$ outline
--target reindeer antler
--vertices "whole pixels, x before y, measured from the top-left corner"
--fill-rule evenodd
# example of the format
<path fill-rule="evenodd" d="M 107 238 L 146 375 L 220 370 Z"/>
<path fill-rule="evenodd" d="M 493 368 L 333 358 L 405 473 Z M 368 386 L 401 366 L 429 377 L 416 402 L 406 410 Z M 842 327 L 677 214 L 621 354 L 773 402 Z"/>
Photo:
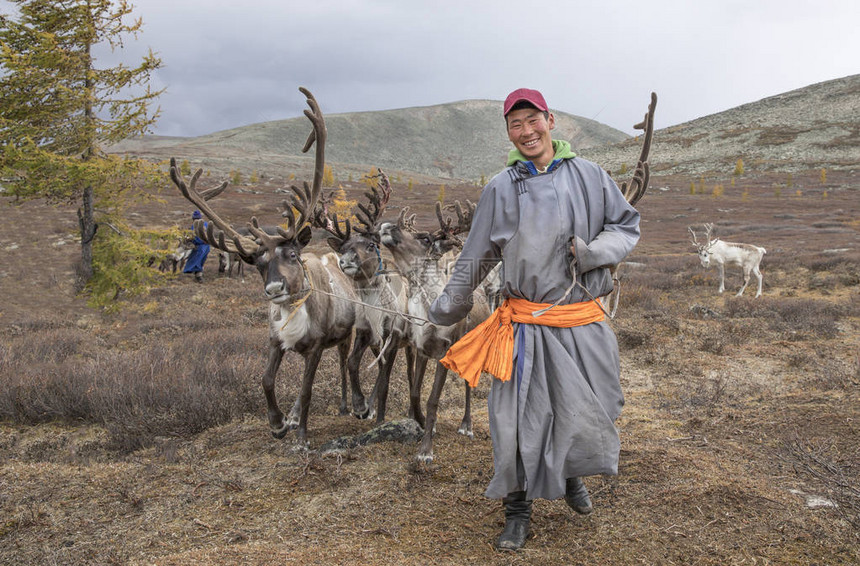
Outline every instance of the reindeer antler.
<path fill-rule="evenodd" d="M 370 208 L 361 203 L 358 204 L 359 212 L 355 215 L 362 227 L 356 227 L 356 231 L 368 236 L 375 235 L 375 225 L 381 217 L 385 209 L 391 194 L 391 188 L 389 180 L 386 174 L 379 168 L 378 173 L 374 176 L 379 178 L 376 186 L 371 186 L 371 192 L 365 192 Z"/>
<path fill-rule="evenodd" d="M 650 180 L 650 169 L 647 161 L 650 151 L 651 144 L 653 136 L 654 120 L 654 112 L 656 108 L 657 98 L 656 93 L 652 92 L 650 104 L 642 122 L 632 126 L 636 129 L 645 130 L 644 139 L 638 162 L 633 174 L 633 177 L 629 184 L 626 182 L 622 183 L 621 190 L 624 195 L 626 200 L 633 206 L 641 199 L 647 189 L 649 178 Z"/>
<path fill-rule="evenodd" d="M 470 230 L 472 222 L 477 205 L 474 203 L 467 199 L 465 210 L 461 205 L 459 201 L 455 201 L 454 206 L 455 211 L 458 217 L 458 225 L 454 233 L 460 233 L 467 232 Z"/>
<path fill-rule="evenodd" d="M 311 110 L 305 109 L 304 113 L 312 123 L 313 127 L 302 150 L 305 154 L 315 142 L 316 143 L 315 164 L 312 193 L 309 196 L 310 206 L 310 210 L 313 210 L 321 191 L 325 160 L 325 144 L 327 136 L 327 132 L 323 115 L 316 100 L 309 90 L 301 86 L 299 90 L 306 96 L 308 105 Z"/>
<path fill-rule="evenodd" d="M 274 236 L 267 235 L 260 227 L 256 217 L 252 217 L 250 231 L 260 243 L 270 249 L 296 237 L 308 222 L 320 197 L 324 167 L 324 148 L 327 135 L 324 118 L 314 97 L 305 87 L 298 88 L 306 97 L 310 110 L 303 111 L 314 126 L 302 150 L 305 153 L 316 142 L 315 165 L 312 187 L 305 181 L 304 190 L 292 185 L 293 195 L 290 204 L 285 203 L 285 209 L 282 214 L 287 218 L 288 229 L 278 228 L 278 234 Z M 252 260 L 253 255 L 258 252 L 260 245 L 254 240 L 238 233 L 209 206 L 206 201 L 214 197 L 226 188 L 226 182 L 220 187 L 200 193 L 195 188 L 196 183 L 202 173 L 202 169 L 197 170 L 188 186 L 179 174 L 175 158 L 170 159 L 170 177 L 186 198 L 198 207 L 212 222 L 205 229 L 202 221 L 194 221 L 195 233 L 209 244 L 226 251 L 239 253 L 246 260 Z M 300 212 L 297 218 L 293 212 L 293 207 Z M 219 229 L 219 234 L 214 231 L 213 224 Z M 232 246 L 228 240 L 232 240 Z"/>
<path fill-rule="evenodd" d="M 196 189 L 196 184 L 203 172 L 202 168 L 197 170 L 191 178 L 190 184 L 186 184 L 180 173 L 176 163 L 176 159 L 172 157 L 170 161 L 170 167 L 169 172 L 171 179 L 186 199 L 193 203 L 197 208 L 211 220 L 207 232 L 202 221 L 193 222 L 195 232 L 199 237 L 208 243 L 226 251 L 241 253 L 241 250 L 248 250 L 251 255 L 256 250 L 257 244 L 253 240 L 238 233 L 211 208 L 203 194 Z M 214 234 L 212 224 L 218 227 L 222 233 L 226 233 L 233 242 L 241 242 L 236 244 L 231 250 L 222 234 L 219 238 Z M 219 187 L 221 191 L 227 186 L 226 182 Z M 211 189 L 205 193 L 212 193 Z"/>
<path fill-rule="evenodd" d="M 342 244 L 349 239 L 351 231 L 351 226 L 349 218 L 344 218 L 343 223 L 346 231 L 341 230 L 339 221 L 336 212 L 330 215 L 328 209 L 328 202 L 317 209 L 315 217 L 315 225 L 327 231 Z"/>
<path fill-rule="evenodd" d="M 412 232 L 415 232 L 415 228 L 414 224 L 416 215 L 414 214 L 408 215 L 409 210 L 409 206 L 404 206 L 401 210 L 398 217 L 398 226 L 402 229 Z"/>
<path fill-rule="evenodd" d="M 437 237 L 441 237 L 443 236 L 452 234 L 453 229 L 452 224 L 452 218 L 448 217 L 444 219 L 442 212 L 442 204 L 440 200 L 435 203 L 435 211 L 440 226 L 440 230 L 436 234 Z"/>
<path fill-rule="evenodd" d="M 699 248 L 699 244 L 694 230 L 692 226 L 688 226 L 688 230 L 691 235 L 692 244 Z"/>

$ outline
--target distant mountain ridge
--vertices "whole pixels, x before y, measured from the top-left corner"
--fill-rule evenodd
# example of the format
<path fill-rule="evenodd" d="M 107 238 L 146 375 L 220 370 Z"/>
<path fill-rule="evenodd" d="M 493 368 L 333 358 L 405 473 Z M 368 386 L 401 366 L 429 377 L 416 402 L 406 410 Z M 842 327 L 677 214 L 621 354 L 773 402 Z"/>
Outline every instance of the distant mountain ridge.
<path fill-rule="evenodd" d="M 816 168 L 848 169 L 860 167 L 860 74 L 812 85 L 656 131 L 649 161 L 654 173 L 702 174 L 711 172 L 731 174 L 738 159 L 743 160 L 746 171 L 795 171 Z M 502 169 L 511 145 L 506 136 L 500 101 L 470 100 L 446 104 L 383 111 L 325 115 L 328 132 L 326 159 L 339 181 L 350 175 L 356 179 L 374 166 L 415 178 L 416 182 L 487 179 Z M 292 173 L 301 178 L 309 173 L 313 158 L 300 153 L 309 129 L 306 118 L 300 117 L 234 128 L 194 138 L 170 138 L 150 136 L 123 142 L 110 151 L 155 159 L 174 156 L 223 176 L 233 168 L 246 174 L 254 170 L 269 176 Z M 576 153 L 612 171 L 634 167 L 641 141 L 596 121 L 556 111 L 555 138 L 569 140 Z M 659 100 L 656 115 L 667 101 Z M 648 98 L 643 94 L 643 115 Z"/>
<path fill-rule="evenodd" d="M 714 172 L 731 175 L 739 158 L 743 160 L 745 171 L 802 171 L 821 167 L 831 169 L 852 169 L 860 167 L 860 74 L 815 84 L 656 131 L 649 160 L 652 171 L 691 174 Z M 620 143 L 583 149 L 579 153 L 614 172 L 625 165 L 631 168 L 635 164 L 637 140 L 630 139 Z"/>
<path fill-rule="evenodd" d="M 437 179 L 478 180 L 481 176 L 490 177 L 502 169 L 511 146 L 506 134 L 500 101 L 468 100 L 446 104 L 381 111 L 325 115 L 327 129 L 326 160 L 339 178 L 346 172 L 363 174 L 372 166 L 418 174 Z M 192 161 L 201 161 L 221 170 L 240 167 L 240 163 L 230 164 L 230 158 L 244 162 L 261 171 L 277 166 L 287 169 L 309 167 L 310 160 L 300 152 L 309 131 L 308 121 L 304 116 L 290 119 L 266 122 L 212 133 L 194 138 L 171 138 L 152 136 L 126 141 L 112 148 L 111 152 L 135 154 L 145 157 L 165 158 L 169 154 Z M 631 136 L 591 119 L 554 111 L 556 122 L 555 137 L 570 141 L 574 148 L 619 142 Z"/>

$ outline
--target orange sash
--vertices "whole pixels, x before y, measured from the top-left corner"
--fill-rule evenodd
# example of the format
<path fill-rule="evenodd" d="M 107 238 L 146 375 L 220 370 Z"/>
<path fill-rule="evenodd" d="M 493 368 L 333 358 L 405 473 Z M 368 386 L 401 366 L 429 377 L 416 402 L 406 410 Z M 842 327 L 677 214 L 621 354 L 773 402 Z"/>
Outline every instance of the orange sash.
<path fill-rule="evenodd" d="M 510 380 L 513 368 L 513 350 L 514 342 L 512 322 L 524 323 L 566 328 L 584 325 L 604 320 L 604 313 L 597 301 L 588 301 L 564 305 L 557 305 L 536 319 L 531 313 L 551 305 L 517 298 L 508 298 L 491 316 L 452 345 L 441 362 L 447 368 L 457 373 L 473 387 L 477 386 L 481 371 L 486 372 L 503 381 Z"/>

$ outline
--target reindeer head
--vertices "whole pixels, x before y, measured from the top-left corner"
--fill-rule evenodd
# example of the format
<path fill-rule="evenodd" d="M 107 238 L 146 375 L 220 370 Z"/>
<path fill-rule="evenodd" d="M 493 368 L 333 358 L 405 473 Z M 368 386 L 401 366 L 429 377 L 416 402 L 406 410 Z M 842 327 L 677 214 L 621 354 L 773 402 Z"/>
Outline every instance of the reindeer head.
<path fill-rule="evenodd" d="M 430 232 L 418 232 L 414 227 L 415 214 L 409 214 L 409 206 L 404 206 L 401 210 L 396 223 L 384 222 L 379 225 L 378 233 L 382 244 L 388 248 L 391 249 L 401 246 L 404 242 L 415 240 L 419 236 L 422 243 L 419 245 L 429 247 L 432 242 L 432 238 Z"/>
<path fill-rule="evenodd" d="M 436 202 L 436 214 L 441 228 L 432 235 L 432 244 L 429 253 L 432 258 L 437 259 L 454 249 L 461 250 L 464 243 L 460 236 L 470 230 L 473 216 L 477 205 L 467 200 L 467 204 L 464 210 L 459 201 L 455 201 L 454 205 L 447 205 L 445 209 L 454 209 L 457 215 L 458 221 L 457 225 L 453 225 L 450 217 L 443 217 L 441 202 Z"/>
<path fill-rule="evenodd" d="M 376 225 L 386 206 L 391 193 L 391 186 L 385 173 L 380 169 L 377 175 L 379 179 L 377 185 L 371 187 L 371 191 L 364 194 L 368 201 L 367 207 L 362 203 L 358 204 L 359 211 L 355 214 L 359 224 L 352 226 L 348 218 L 341 223 L 335 214 L 329 214 L 326 202 L 317 215 L 317 223 L 332 235 L 326 241 L 332 249 L 339 254 L 339 266 L 346 275 L 358 281 L 367 281 L 382 270 L 383 263 L 379 246 L 380 240 Z"/>
<path fill-rule="evenodd" d="M 188 186 L 178 172 L 175 159 L 171 159 L 170 174 L 173 181 L 187 199 L 196 205 L 211 222 L 204 224 L 201 219 L 194 222 L 195 233 L 203 240 L 220 250 L 237 254 L 243 261 L 255 266 L 263 277 L 266 298 L 276 304 L 283 303 L 307 289 L 309 283 L 300 252 L 311 239 L 311 228 L 308 220 L 320 197 L 324 164 L 324 150 L 326 130 L 323 116 L 313 95 L 306 89 L 300 88 L 310 108 L 303 113 L 311 120 L 313 128 L 302 151 L 307 152 L 316 141 L 314 178 L 312 187 L 305 181 L 303 190 L 293 185 L 292 202 L 285 206 L 286 228 L 278 227 L 273 235 L 260 227 L 256 217 L 252 217 L 249 227 L 250 236 L 243 235 L 226 222 L 209 206 L 195 185 L 203 170 L 197 170 Z"/>
<path fill-rule="evenodd" d="M 697 240 L 693 227 L 688 227 L 688 231 L 690 232 L 693 245 L 697 248 L 697 252 L 702 266 L 706 268 L 709 267 L 711 254 L 710 249 L 716 240 L 710 238 L 714 227 L 712 223 L 708 223 L 703 225 L 705 229 L 705 244 L 700 244 Z"/>

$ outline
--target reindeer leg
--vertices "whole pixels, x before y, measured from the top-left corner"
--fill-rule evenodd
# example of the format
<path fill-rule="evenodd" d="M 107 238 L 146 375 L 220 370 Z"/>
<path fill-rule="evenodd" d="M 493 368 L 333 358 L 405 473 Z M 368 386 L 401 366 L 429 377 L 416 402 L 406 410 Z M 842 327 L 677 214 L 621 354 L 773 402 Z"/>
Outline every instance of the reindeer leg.
<path fill-rule="evenodd" d="M 405 350 L 407 369 L 406 367 L 407 375 L 407 381 L 411 397 L 412 384 L 413 384 L 415 372 L 415 355 L 413 347 L 410 345 L 406 345 Z M 407 414 L 408 418 L 412 418 L 415 419 L 415 414 L 411 402 Z"/>
<path fill-rule="evenodd" d="M 390 374 L 397 357 L 398 345 L 400 337 L 395 335 L 391 337 L 390 343 L 388 347 L 388 351 L 384 354 L 382 362 L 380 366 L 376 384 L 377 402 L 377 410 L 376 421 L 378 425 L 384 422 L 387 404 L 387 399 L 389 390 Z"/>
<path fill-rule="evenodd" d="M 339 366 L 341 377 L 341 401 L 339 409 L 339 414 L 344 415 L 348 414 L 347 403 L 347 361 L 350 351 L 350 345 L 348 340 L 344 340 L 337 345 L 339 362 Z"/>
<path fill-rule="evenodd" d="M 742 286 L 736 295 L 738 297 L 742 296 L 745 289 L 750 279 L 750 271 L 748 268 L 744 268 L 744 282 Z"/>
<path fill-rule="evenodd" d="M 348 363 L 348 368 L 352 392 L 352 400 L 353 414 L 360 419 L 366 419 L 369 415 L 369 408 L 364 395 L 361 390 L 360 379 L 360 372 L 361 360 L 365 351 L 370 343 L 372 337 L 369 329 L 359 329 L 355 333 L 352 351 L 349 356 Z"/>
<path fill-rule="evenodd" d="M 427 355 L 417 352 L 415 360 L 415 369 L 413 382 L 411 383 L 410 396 L 410 404 L 413 417 L 419 425 L 423 428 L 425 427 L 425 419 L 421 407 L 421 399 L 420 399 L 424 376 L 428 359 Z"/>
<path fill-rule="evenodd" d="M 757 290 L 755 297 L 756 298 L 760 297 L 762 293 L 762 282 L 763 280 L 762 275 L 758 266 L 754 266 L 753 272 L 756 276 L 758 281 Z"/>
<path fill-rule="evenodd" d="M 307 444 L 307 422 L 309 413 L 313 382 L 315 377 L 315 373 L 322 355 L 323 347 L 317 346 L 306 355 L 305 360 L 305 366 L 301 390 L 299 398 L 300 406 L 300 414 L 298 427 L 296 434 L 298 442 Z"/>
<path fill-rule="evenodd" d="M 472 429 L 471 412 L 471 388 L 468 383 L 464 381 L 465 389 L 465 409 L 463 419 L 459 428 L 458 429 L 458 433 L 466 436 L 470 438 L 474 438 L 474 434 Z"/>
<path fill-rule="evenodd" d="M 427 404 L 427 409 L 426 424 L 424 428 L 424 435 L 416 458 L 419 462 L 426 463 L 432 462 L 434 458 L 432 449 L 433 437 L 435 430 L 439 400 L 447 377 L 448 370 L 441 363 L 437 362 L 435 376 L 433 386 Z"/>
<path fill-rule="evenodd" d="M 718 263 L 718 268 L 720 279 L 720 284 L 718 292 L 723 293 L 725 289 L 724 282 L 724 277 L 725 269 L 723 264 L 722 263 Z"/>
<path fill-rule="evenodd" d="M 268 419 L 272 434 L 274 437 L 279 439 L 284 437 L 289 429 L 288 423 L 284 420 L 284 415 L 278 406 L 275 395 L 274 386 L 277 373 L 283 357 L 283 351 L 280 344 L 280 341 L 274 338 L 270 338 L 269 342 L 268 363 L 267 368 L 262 379 L 262 385 L 267 404 Z"/>
<path fill-rule="evenodd" d="M 298 427 L 299 423 L 300 409 L 300 400 L 297 396 L 286 418 L 286 424 L 288 430 L 294 430 Z"/>

